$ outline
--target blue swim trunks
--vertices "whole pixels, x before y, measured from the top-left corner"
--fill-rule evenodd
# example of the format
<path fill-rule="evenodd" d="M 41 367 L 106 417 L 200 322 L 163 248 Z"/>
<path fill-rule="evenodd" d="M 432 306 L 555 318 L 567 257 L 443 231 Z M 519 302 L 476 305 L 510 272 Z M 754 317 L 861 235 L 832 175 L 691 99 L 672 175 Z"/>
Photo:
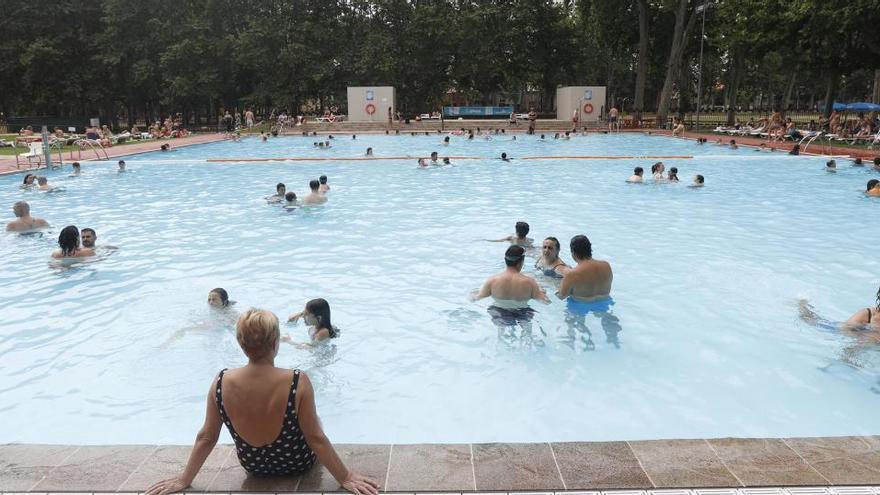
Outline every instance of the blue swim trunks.
<path fill-rule="evenodd" d="M 568 311 L 576 315 L 586 315 L 592 312 L 597 313 L 605 313 L 609 312 L 614 304 L 614 300 L 610 297 L 605 299 L 586 302 L 576 300 L 569 296 L 566 300 L 566 307 Z"/>

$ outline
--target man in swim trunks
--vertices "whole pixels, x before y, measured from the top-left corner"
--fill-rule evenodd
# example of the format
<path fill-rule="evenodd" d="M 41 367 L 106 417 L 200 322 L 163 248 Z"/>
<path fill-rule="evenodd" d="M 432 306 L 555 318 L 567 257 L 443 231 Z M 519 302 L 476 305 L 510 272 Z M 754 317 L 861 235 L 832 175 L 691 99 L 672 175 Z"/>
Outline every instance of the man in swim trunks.
<path fill-rule="evenodd" d="M 534 314 L 534 310 L 528 306 L 528 302 L 533 299 L 549 304 L 549 299 L 536 280 L 521 273 L 525 258 L 525 250 L 519 246 L 510 246 L 505 253 L 505 270 L 487 279 L 480 290 L 471 294 L 471 300 L 475 301 L 491 296 L 494 300 L 494 304 L 488 308 L 493 321 L 498 327 L 522 326 L 525 330 L 529 330 L 528 325 Z"/>
<path fill-rule="evenodd" d="M 315 179 L 310 181 L 309 185 L 310 187 L 310 193 L 305 196 L 302 200 L 302 204 L 308 205 L 311 204 L 322 204 L 327 202 L 327 197 L 319 192 L 320 184 L 319 180 Z"/>
<path fill-rule="evenodd" d="M 619 110 L 613 105 L 609 112 L 608 117 L 608 130 L 611 131 L 615 129 L 619 130 L 618 121 Z"/>
<path fill-rule="evenodd" d="M 542 248 L 542 255 L 535 264 L 535 268 L 539 269 L 547 276 L 557 278 L 561 278 L 570 268 L 567 264 L 558 257 L 561 245 L 555 237 L 548 237 L 543 241 Z"/>
<path fill-rule="evenodd" d="M 40 218 L 30 216 L 30 208 L 28 203 L 24 201 L 19 201 L 14 204 L 13 211 L 17 218 L 6 225 L 6 231 L 13 232 L 21 232 L 48 227 L 49 223 L 45 220 Z"/>
<path fill-rule="evenodd" d="M 527 222 L 520 221 L 515 223 L 515 235 L 508 236 L 504 238 L 492 240 L 486 240 L 490 242 L 509 242 L 513 245 L 522 247 L 528 249 L 533 248 L 533 239 L 526 236 L 529 233 L 530 227 Z"/>
<path fill-rule="evenodd" d="M 565 273 L 557 295 L 561 299 L 571 298 L 570 301 L 588 303 L 609 300 L 613 276 L 610 264 L 605 261 L 592 259 L 592 248 L 591 243 L 585 235 L 577 235 L 571 239 L 570 244 L 572 256 L 577 263 L 575 267 Z"/>

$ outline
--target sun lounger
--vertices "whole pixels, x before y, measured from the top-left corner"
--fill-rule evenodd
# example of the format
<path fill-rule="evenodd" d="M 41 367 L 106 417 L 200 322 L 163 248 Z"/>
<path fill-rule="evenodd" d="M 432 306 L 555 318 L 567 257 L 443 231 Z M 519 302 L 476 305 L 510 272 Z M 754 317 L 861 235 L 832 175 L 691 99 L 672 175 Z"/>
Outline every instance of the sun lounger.
<path fill-rule="evenodd" d="M 16 167 L 20 169 L 20 159 L 24 159 L 29 166 L 35 162 L 38 169 L 42 163 L 43 155 L 42 142 L 36 141 L 32 141 L 27 144 L 29 149 L 26 153 L 16 154 Z"/>

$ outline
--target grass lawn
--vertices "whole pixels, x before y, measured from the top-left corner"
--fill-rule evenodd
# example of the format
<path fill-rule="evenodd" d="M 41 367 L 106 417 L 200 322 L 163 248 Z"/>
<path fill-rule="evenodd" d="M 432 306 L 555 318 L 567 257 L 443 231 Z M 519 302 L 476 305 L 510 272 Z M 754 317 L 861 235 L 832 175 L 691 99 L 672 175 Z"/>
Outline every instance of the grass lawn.
<path fill-rule="evenodd" d="M 29 150 L 25 144 L 21 143 L 14 148 L 6 147 L 0 149 L 0 157 L 11 156 L 18 154 L 26 153 Z M 61 152 L 66 153 L 79 150 L 79 146 L 63 146 Z M 141 143 L 143 141 L 137 140 L 128 140 L 125 142 L 114 145 L 114 147 L 121 146 L 125 146 L 131 144 Z M 8 142 L 12 142 L 18 136 L 16 135 L 5 134 L 7 135 L 0 135 L 0 139 L 4 139 Z M 93 154 L 89 148 L 81 150 L 85 153 Z M 52 148 L 53 157 L 58 152 L 57 148 Z"/>

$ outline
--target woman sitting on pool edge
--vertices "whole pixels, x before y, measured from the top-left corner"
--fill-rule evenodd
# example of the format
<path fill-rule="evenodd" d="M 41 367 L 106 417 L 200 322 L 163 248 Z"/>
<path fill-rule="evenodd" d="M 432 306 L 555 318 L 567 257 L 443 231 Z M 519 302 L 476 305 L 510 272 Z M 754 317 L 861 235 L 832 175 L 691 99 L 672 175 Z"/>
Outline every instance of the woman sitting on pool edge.
<path fill-rule="evenodd" d="M 306 346 L 317 344 L 325 340 L 338 337 L 339 335 L 339 329 L 332 325 L 329 303 L 325 299 L 317 298 L 307 302 L 303 311 L 291 314 L 287 321 L 295 323 L 302 317 L 305 323 L 310 326 L 309 333 L 311 344 L 306 344 Z M 282 341 L 289 343 L 293 343 L 289 336 L 283 336 Z"/>
<path fill-rule="evenodd" d="M 274 361 L 279 349 L 280 335 L 278 318 L 268 310 L 248 309 L 236 323 L 236 337 L 249 362 L 244 367 L 221 371 L 213 381 L 208 393 L 205 421 L 197 436 L 186 466 L 181 474 L 155 483 L 146 490 L 145 495 L 166 495 L 189 487 L 216 444 L 223 424 L 225 424 L 235 443 L 239 461 L 248 474 L 258 476 L 283 476 L 300 475 L 312 467 L 317 459 L 347 491 L 363 495 L 377 495 L 378 483 L 372 479 L 348 470 L 323 431 L 316 409 L 312 384 L 304 372 L 276 367 Z"/>
<path fill-rule="evenodd" d="M 91 248 L 84 248 L 80 246 L 80 233 L 76 226 L 71 225 L 63 228 L 59 235 L 58 242 L 60 249 L 55 250 L 51 256 L 56 259 L 63 258 L 76 258 L 90 256 L 95 256 L 95 251 Z"/>

